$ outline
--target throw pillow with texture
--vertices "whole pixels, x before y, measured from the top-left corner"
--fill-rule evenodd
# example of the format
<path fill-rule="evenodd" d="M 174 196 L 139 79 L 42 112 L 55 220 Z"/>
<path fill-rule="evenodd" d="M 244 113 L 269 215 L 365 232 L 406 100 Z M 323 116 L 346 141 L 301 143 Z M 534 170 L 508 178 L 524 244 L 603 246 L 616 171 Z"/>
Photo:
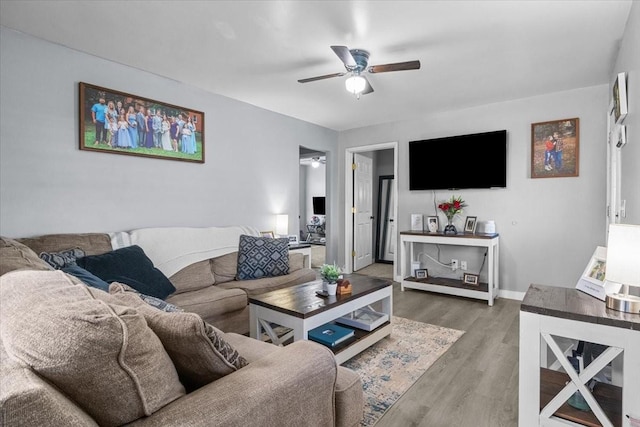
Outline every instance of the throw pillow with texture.
<path fill-rule="evenodd" d="M 110 285 L 107 285 L 106 291 L 112 293 L 116 293 L 129 292 L 139 297 L 143 301 L 153 307 L 162 311 L 169 312 L 183 312 L 184 310 L 175 305 L 155 297 L 143 294 L 137 291 L 128 285 L 116 282 L 114 282 Z"/>
<path fill-rule="evenodd" d="M 174 400 L 184 396 L 185 392 L 172 362 L 159 339 L 148 326 L 144 317 L 133 308 L 94 298 L 88 287 L 75 285 L 67 275 L 60 271 L 32 271 L 22 270 L 3 275 L 0 279 L 0 298 L 2 302 L 0 313 L 0 331 L 5 349 L 10 356 L 21 360 L 38 374 L 63 392 L 101 425 L 110 426 L 123 425 L 153 413 Z M 96 290 L 96 294 L 110 295 Z"/>
<path fill-rule="evenodd" d="M 135 245 L 115 250 L 101 255 L 86 256 L 77 260 L 77 264 L 108 283 L 118 282 L 127 284 L 141 293 L 161 299 L 165 299 L 176 290 L 174 286 L 162 272 L 154 267 L 153 263 L 146 255 L 141 247 Z"/>
<path fill-rule="evenodd" d="M 68 267 L 72 265 L 76 265 L 77 259 L 85 256 L 85 252 L 78 248 L 73 248 L 58 252 L 41 252 L 38 256 L 50 265 L 55 269 L 62 269 Z"/>
<path fill-rule="evenodd" d="M 142 313 L 149 326 L 159 338 L 174 364 L 181 380 L 188 392 L 192 391 L 231 373 L 247 365 L 247 360 L 238 353 L 236 349 L 224 340 L 224 333 L 213 326 L 203 321 L 201 317 L 194 313 L 180 312 L 167 313 L 156 309 L 146 304 L 132 293 L 124 292 L 119 284 L 110 284 L 110 297 L 115 298 L 121 304 L 134 307 Z"/>
<path fill-rule="evenodd" d="M 245 235 L 241 235 L 239 242 L 237 280 L 247 280 L 279 276 L 289 274 L 289 242 L 287 238 L 268 238 Z"/>

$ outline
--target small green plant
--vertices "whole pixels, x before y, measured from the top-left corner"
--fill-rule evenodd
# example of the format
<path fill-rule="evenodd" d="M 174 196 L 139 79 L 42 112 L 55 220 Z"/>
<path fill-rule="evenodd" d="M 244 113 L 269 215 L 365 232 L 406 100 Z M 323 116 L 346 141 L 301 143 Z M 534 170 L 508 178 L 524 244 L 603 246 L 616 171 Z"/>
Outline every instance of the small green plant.
<path fill-rule="evenodd" d="M 331 283 L 336 282 L 341 274 L 341 268 L 334 264 L 333 265 L 329 264 L 323 264 L 320 268 L 320 273 L 323 278 L 327 281 Z"/>

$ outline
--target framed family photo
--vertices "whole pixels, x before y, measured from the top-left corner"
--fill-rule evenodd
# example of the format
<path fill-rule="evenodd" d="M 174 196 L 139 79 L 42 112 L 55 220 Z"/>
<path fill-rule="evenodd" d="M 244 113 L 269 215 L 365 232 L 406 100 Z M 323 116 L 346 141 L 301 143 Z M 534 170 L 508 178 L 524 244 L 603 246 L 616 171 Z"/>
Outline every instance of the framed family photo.
<path fill-rule="evenodd" d="M 596 247 L 596 248 L 576 286 L 577 289 L 601 300 L 605 300 L 607 294 L 618 292 L 622 288 L 620 284 L 612 282 L 606 280 L 606 269 L 607 247 Z"/>
<path fill-rule="evenodd" d="M 479 284 L 479 276 L 474 274 L 465 273 L 463 276 L 463 283 L 476 286 Z"/>
<path fill-rule="evenodd" d="M 200 163 L 204 163 L 205 159 L 204 113 L 190 108 L 175 105 L 86 83 L 79 82 L 79 126 L 80 150 L 85 150 Z"/>
<path fill-rule="evenodd" d="M 426 269 L 416 269 L 415 271 L 415 275 L 417 279 L 427 279 L 428 277 L 428 270 Z"/>
<path fill-rule="evenodd" d="M 428 216 L 427 218 L 427 222 L 428 230 L 430 233 L 434 233 L 438 232 L 439 226 L 438 216 Z"/>
<path fill-rule="evenodd" d="M 579 173 L 579 118 L 564 119 L 531 124 L 531 178 L 577 177 Z"/>
<path fill-rule="evenodd" d="M 477 221 L 477 217 L 475 216 L 467 216 L 466 219 L 464 229 L 464 233 L 474 234 L 476 229 Z"/>

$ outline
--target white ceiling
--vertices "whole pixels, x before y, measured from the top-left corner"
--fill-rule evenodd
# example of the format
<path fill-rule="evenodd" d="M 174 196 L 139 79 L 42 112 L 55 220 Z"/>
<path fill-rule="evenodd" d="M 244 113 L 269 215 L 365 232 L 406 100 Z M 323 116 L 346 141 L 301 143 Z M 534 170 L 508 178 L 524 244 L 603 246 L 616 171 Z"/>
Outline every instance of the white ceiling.
<path fill-rule="evenodd" d="M 607 84 L 631 6 L 631 0 L 547 1 L 524 0 L 480 1 L 95 1 L 0 1 L 0 24 L 82 51 L 329 128 L 341 130 L 406 119 L 414 119 L 435 111 L 456 109 L 582 87 Z M 368 75 L 375 92 L 357 99 L 344 90 L 344 76 L 300 85 L 298 79 L 344 71 L 344 67 L 329 45 L 342 45 L 371 51 L 370 66 L 420 59 L 422 69 Z M 86 81 L 101 85 L 87 76 Z"/>

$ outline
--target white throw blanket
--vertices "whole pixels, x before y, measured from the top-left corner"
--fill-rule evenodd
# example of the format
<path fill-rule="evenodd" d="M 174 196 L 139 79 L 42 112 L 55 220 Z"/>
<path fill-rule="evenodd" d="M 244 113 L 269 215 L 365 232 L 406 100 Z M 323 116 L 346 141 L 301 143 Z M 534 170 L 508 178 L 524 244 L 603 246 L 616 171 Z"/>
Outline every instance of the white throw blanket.
<path fill-rule="evenodd" d="M 254 236 L 260 236 L 260 232 L 256 228 L 245 226 L 231 226 L 227 227 L 214 227 L 204 228 L 182 227 L 150 228 L 137 229 L 129 232 L 110 233 L 113 249 L 133 245 L 137 245 L 141 247 L 156 267 L 164 274 L 169 277 L 193 263 L 227 254 L 238 250 L 239 238 L 242 234 Z"/>

